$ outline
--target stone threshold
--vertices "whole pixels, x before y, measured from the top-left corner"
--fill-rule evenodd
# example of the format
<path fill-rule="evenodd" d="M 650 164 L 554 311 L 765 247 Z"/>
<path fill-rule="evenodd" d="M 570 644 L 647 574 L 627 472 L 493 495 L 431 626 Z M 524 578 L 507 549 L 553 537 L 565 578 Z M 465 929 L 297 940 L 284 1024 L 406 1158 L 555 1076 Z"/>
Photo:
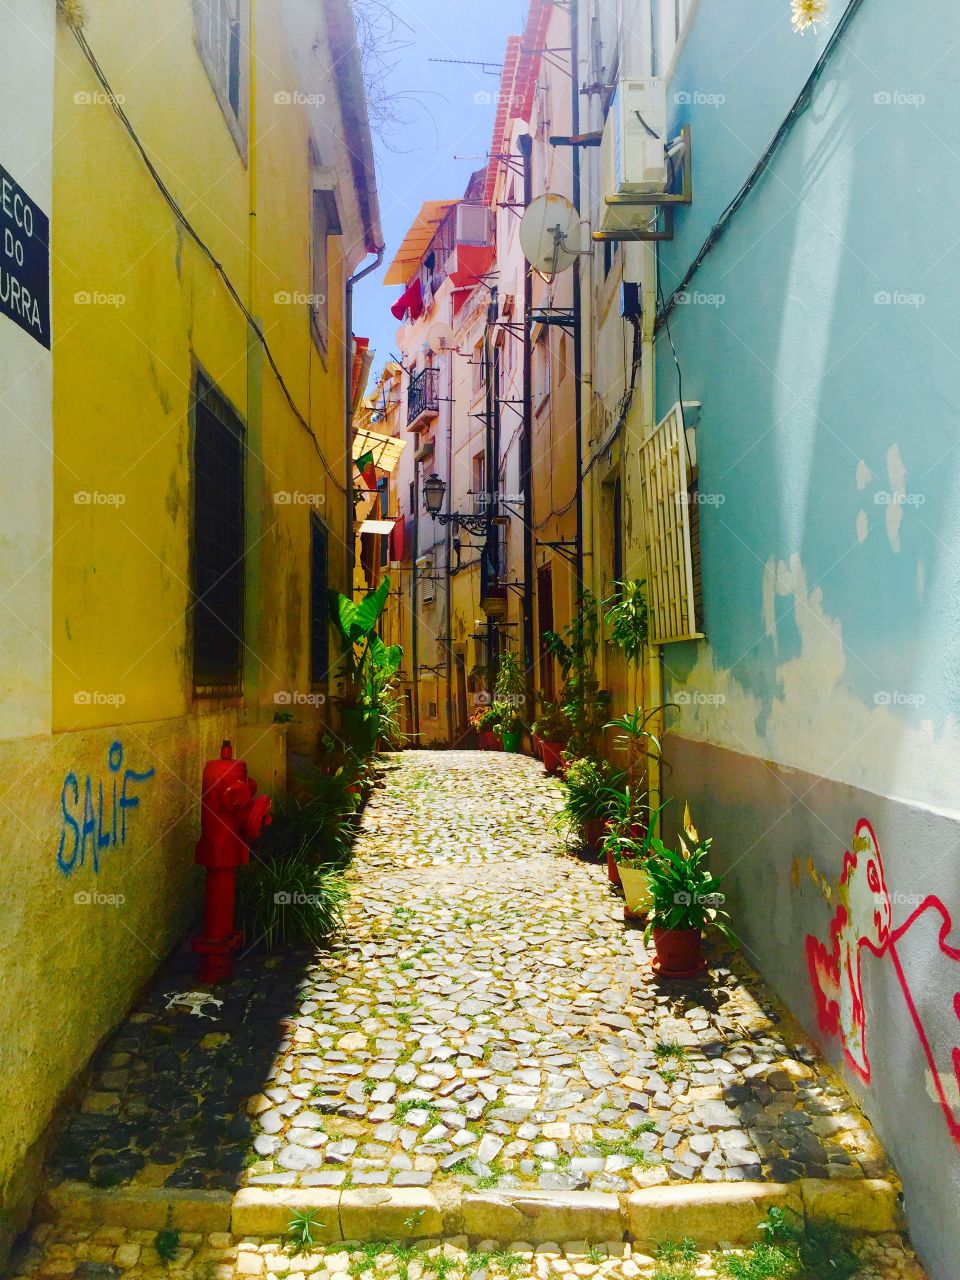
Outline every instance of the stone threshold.
<path fill-rule="evenodd" d="M 772 1207 L 787 1209 L 809 1220 L 830 1220 L 851 1233 L 871 1235 L 904 1230 L 899 1186 L 882 1179 L 846 1180 L 804 1179 L 786 1184 L 747 1182 L 657 1186 L 619 1195 L 600 1192 L 464 1190 L 452 1183 L 433 1191 L 416 1188 L 292 1189 L 244 1188 L 236 1192 L 129 1187 L 102 1189 L 74 1181 L 47 1188 L 34 1214 L 37 1221 L 58 1220 L 75 1227 L 91 1223 L 131 1229 L 161 1230 L 171 1214 L 173 1226 L 187 1232 L 229 1232 L 235 1236 L 282 1237 L 294 1212 L 317 1214 L 312 1230 L 317 1243 L 433 1240 L 460 1236 L 507 1245 L 523 1240 L 534 1245 L 564 1240 L 623 1240 L 653 1249 L 663 1240 L 688 1237 L 704 1249 L 745 1245 L 757 1240 L 757 1227 Z"/>

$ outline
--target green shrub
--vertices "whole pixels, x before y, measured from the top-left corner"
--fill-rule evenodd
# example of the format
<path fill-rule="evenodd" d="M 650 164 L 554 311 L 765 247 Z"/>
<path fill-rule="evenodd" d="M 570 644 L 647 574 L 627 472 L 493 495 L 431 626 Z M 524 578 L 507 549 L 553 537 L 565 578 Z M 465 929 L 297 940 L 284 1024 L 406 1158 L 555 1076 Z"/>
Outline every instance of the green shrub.
<path fill-rule="evenodd" d="M 239 872 L 237 883 L 238 916 L 248 945 L 263 945 L 270 949 L 287 945 L 322 945 L 340 925 L 342 904 L 349 894 L 341 874 L 324 867 L 317 859 L 310 843 L 305 841 L 292 851 L 270 852 L 262 849 L 252 852 L 250 865 Z"/>

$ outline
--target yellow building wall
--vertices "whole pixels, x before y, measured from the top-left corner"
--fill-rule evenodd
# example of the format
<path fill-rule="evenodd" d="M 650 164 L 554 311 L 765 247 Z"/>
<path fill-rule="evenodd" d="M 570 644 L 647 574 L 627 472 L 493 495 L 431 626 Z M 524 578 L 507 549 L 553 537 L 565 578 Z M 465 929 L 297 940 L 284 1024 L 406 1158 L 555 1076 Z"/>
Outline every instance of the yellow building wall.
<path fill-rule="evenodd" d="M 124 0 L 87 0 L 86 36 L 163 178 L 244 299 L 253 281 L 253 304 L 295 401 L 306 416 L 337 479 L 328 474 L 211 263 L 178 225 L 64 23 L 57 23 L 52 226 L 53 370 L 52 734 L 0 742 L 3 789 L 0 824 L 5 871 L 0 908 L 0 968 L 6 981 L 0 1020 L 0 1198 L 6 1234 L 23 1226 L 33 1200 L 50 1119 L 89 1058 L 184 929 L 197 902 L 194 860 L 201 768 L 228 736 L 250 755 L 266 788 L 282 783 L 285 733 L 273 724 L 276 691 L 312 693 L 316 704 L 293 706 L 290 745 L 305 753 L 315 745 L 327 708 L 319 703 L 309 672 L 310 511 L 315 508 L 328 526 L 330 585 L 344 590 L 344 318 L 341 300 L 352 240 L 330 239 L 330 338 L 325 362 L 312 341 L 307 303 L 286 302 L 284 293 L 311 291 L 311 171 L 306 108 L 275 101 L 276 89 L 294 82 L 282 35 L 279 0 L 258 0 L 259 122 L 256 271 L 250 274 L 250 172 L 233 141 L 195 46 L 191 0 L 138 8 L 135 23 Z M 246 654 L 244 696 L 220 703 L 193 699 L 190 609 L 192 502 L 191 394 L 197 366 L 208 375 L 248 427 Z"/>

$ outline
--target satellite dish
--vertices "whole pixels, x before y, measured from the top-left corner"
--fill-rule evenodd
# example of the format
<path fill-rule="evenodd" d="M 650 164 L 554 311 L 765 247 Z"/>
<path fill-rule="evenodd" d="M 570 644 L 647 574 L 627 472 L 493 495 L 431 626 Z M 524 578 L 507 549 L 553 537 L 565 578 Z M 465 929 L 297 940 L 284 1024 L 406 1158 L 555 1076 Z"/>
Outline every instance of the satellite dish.
<path fill-rule="evenodd" d="M 454 330 L 449 324 L 438 322 L 431 326 L 427 333 L 427 345 L 434 354 L 447 350 L 451 350 L 455 348 L 454 337 Z"/>
<path fill-rule="evenodd" d="M 548 193 L 535 198 L 523 213 L 519 229 L 520 243 L 525 257 L 535 270 L 550 279 L 571 268 L 581 253 L 580 216 L 575 206 L 565 196 Z"/>

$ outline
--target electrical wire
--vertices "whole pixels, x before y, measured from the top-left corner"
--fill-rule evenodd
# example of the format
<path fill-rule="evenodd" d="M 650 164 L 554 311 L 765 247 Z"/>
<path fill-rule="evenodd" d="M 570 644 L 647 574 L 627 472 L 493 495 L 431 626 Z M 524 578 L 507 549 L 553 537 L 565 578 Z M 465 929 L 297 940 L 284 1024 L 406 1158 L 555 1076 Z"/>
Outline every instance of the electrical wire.
<path fill-rule="evenodd" d="M 296 404 L 272 353 L 263 329 L 249 310 L 221 263 L 188 219 L 185 213 L 150 159 L 142 142 L 124 110 L 86 38 L 81 27 L 70 26 L 82 52 L 107 96 L 114 111 L 131 139 L 161 195 L 179 223 L 211 264 L 258 339 L 273 373 L 293 414 L 310 437 L 325 471 L 339 492 L 346 496 L 348 491 L 330 468 L 313 429 Z"/>
<path fill-rule="evenodd" d="M 713 226 L 679 284 L 675 287 L 670 296 L 661 306 L 656 319 L 655 328 L 659 328 L 684 292 L 706 258 L 728 227 L 732 219 L 765 172 L 777 151 L 797 120 L 809 106 L 814 91 L 842 35 L 864 0 L 850 0 L 796 99 L 774 136 L 748 177 Z"/>

